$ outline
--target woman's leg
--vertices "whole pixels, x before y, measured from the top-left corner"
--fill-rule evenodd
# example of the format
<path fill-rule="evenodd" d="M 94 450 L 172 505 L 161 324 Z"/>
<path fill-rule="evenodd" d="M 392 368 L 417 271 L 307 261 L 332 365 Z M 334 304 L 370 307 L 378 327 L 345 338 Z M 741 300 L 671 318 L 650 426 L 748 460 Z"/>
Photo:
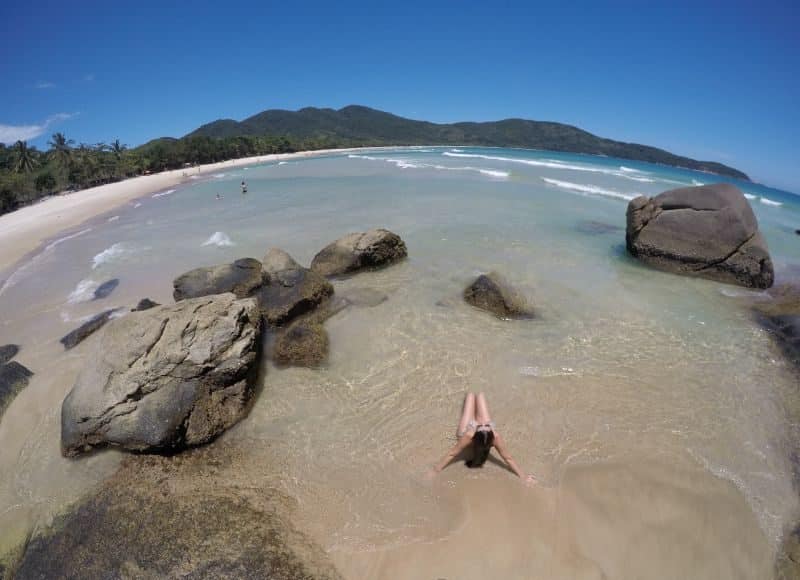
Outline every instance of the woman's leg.
<path fill-rule="evenodd" d="M 461 418 L 457 428 L 457 437 L 461 437 L 466 431 L 470 422 L 475 420 L 475 403 L 476 399 L 474 393 L 470 392 L 465 396 Z"/>
<path fill-rule="evenodd" d="M 491 419 L 485 395 L 482 392 L 478 394 L 476 401 L 476 405 L 475 420 L 477 424 L 487 424 L 491 422 Z"/>

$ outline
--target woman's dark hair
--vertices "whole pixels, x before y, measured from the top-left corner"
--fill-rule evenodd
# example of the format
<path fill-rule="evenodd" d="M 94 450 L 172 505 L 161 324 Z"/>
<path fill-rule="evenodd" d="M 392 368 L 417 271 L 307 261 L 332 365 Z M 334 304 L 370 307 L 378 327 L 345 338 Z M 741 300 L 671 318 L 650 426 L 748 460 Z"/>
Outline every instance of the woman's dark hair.
<path fill-rule="evenodd" d="M 479 468 L 483 466 L 489 455 L 494 439 L 494 433 L 490 430 L 480 430 L 475 433 L 472 440 L 473 452 L 473 458 L 466 463 L 467 467 L 472 468 Z"/>

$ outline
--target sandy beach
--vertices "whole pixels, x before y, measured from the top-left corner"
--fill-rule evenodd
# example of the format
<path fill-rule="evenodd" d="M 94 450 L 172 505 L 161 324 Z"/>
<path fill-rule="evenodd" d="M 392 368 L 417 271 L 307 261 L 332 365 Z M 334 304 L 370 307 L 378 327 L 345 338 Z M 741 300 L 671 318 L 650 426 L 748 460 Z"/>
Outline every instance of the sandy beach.
<path fill-rule="evenodd" d="M 136 177 L 88 189 L 55 195 L 34 204 L 0 216 L 0 272 L 5 271 L 31 252 L 35 251 L 42 243 L 63 231 L 77 226 L 88 220 L 111 210 L 131 200 L 187 182 L 192 176 L 212 174 L 221 170 L 268 162 L 320 156 L 332 153 L 344 153 L 365 149 L 359 148 L 345 149 L 332 149 L 248 157 Z M 393 149 L 389 148 L 370 148 L 367 150 Z"/>

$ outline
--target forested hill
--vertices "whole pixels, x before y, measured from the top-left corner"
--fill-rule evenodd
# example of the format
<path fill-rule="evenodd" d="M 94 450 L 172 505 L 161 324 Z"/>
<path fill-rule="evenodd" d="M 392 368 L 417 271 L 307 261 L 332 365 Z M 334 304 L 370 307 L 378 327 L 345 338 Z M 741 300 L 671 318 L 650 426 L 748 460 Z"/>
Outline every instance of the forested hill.
<path fill-rule="evenodd" d="M 297 111 L 267 110 L 239 122 L 229 119 L 221 119 L 202 126 L 185 137 L 228 138 L 242 136 L 282 136 L 294 141 L 310 142 L 322 147 L 372 146 L 391 145 L 465 145 L 527 148 L 602 155 L 687 168 L 748 180 L 748 176 L 740 171 L 717 162 L 695 160 L 649 146 L 606 139 L 569 125 L 521 119 L 508 119 L 491 122 L 464 122 L 449 124 L 439 124 L 408 119 L 366 107 L 352 105 L 338 110 L 308 107 Z"/>

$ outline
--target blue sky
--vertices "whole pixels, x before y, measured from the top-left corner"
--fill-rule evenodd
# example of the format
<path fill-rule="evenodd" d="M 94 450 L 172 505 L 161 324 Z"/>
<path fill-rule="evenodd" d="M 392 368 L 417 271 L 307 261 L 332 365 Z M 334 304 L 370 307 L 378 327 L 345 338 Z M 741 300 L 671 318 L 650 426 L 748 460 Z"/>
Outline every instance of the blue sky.
<path fill-rule="evenodd" d="M 42 148 L 53 131 L 61 131 L 78 142 L 121 141 L 133 146 L 159 136 L 180 136 L 217 117 L 241 119 L 266 109 L 363 104 L 413 118 L 442 122 L 520 117 L 569 123 L 605 137 L 654 145 L 680 154 L 730 164 L 766 184 L 800 192 L 800 3 L 763 1 L 633 3 L 460 1 L 352 2 L 180 2 L 36 1 L 0 3 L 0 79 L 0 141 L 23 137 Z"/>

